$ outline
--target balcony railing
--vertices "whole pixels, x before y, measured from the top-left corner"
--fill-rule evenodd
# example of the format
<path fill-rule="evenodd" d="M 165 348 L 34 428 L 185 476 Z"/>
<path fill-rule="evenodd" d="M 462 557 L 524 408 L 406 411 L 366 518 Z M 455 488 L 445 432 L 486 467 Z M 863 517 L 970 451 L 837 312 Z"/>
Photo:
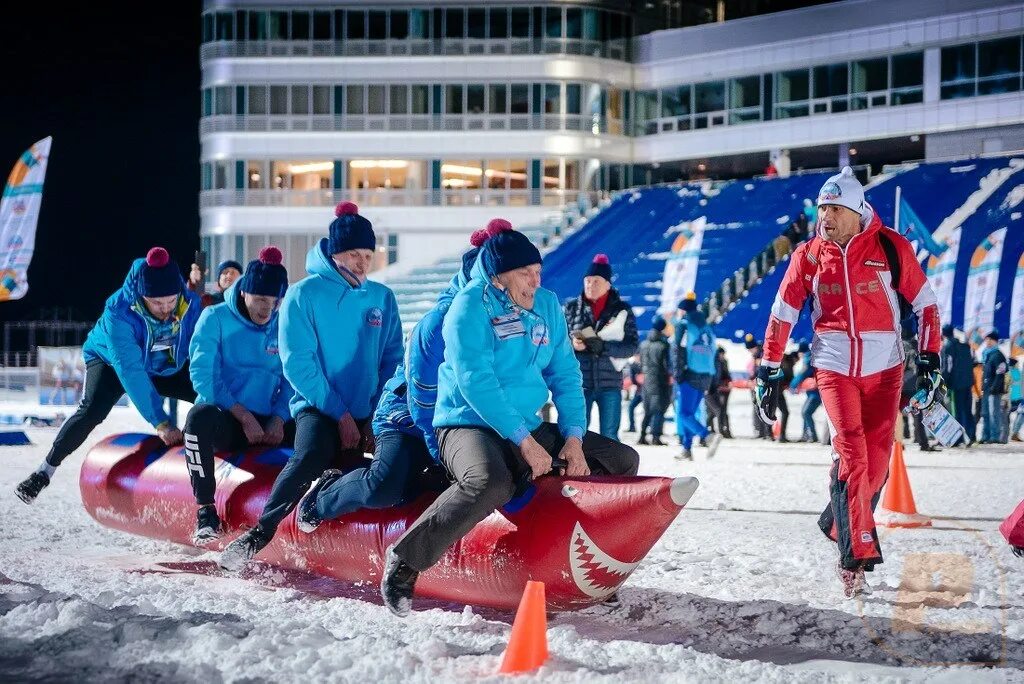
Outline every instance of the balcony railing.
<path fill-rule="evenodd" d="M 505 39 L 433 39 L 310 41 L 267 40 L 263 41 L 225 41 L 209 42 L 202 45 L 200 54 L 203 61 L 219 58 L 244 57 L 277 57 L 286 56 L 331 57 L 502 55 L 558 54 L 597 57 L 623 61 L 627 59 L 627 40 L 602 41 L 578 39 L 526 38 Z"/>
<path fill-rule="evenodd" d="M 433 131 L 450 132 L 473 131 L 565 131 L 598 134 L 606 132 L 606 121 L 591 115 L 523 114 L 440 114 L 390 114 L 384 115 L 219 115 L 200 118 L 200 135 L 225 132 L 308 131 L 312 132 L 375 131 L 386 132 Z M 616 128 L 621 129 L 621 122 L 612 121 Z"/>
<path fill-rule="evenodd" d="M 200 208 L 259 206 L 294 207 L 324 207 L 333 206 L 342 201 L 352 201 L 361 206 L 387 207 L 420 206 L 547 206 L 558 207 L 579 201 L 581 192 L 576 190 L 534 189 L 358 189 L 291 190 L 269 189 L 223 190 L 207 190 L 200 193 Z M 599 193 L 591 192 L 590 204 L 600 201 Z"/>

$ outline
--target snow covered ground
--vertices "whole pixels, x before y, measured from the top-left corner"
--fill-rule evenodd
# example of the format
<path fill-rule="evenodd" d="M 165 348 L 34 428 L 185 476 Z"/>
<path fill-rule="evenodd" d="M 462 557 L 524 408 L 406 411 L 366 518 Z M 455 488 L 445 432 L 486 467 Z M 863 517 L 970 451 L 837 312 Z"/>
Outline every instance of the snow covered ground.
<path fill-rule="evenodd" d="M 1024 682 L 1024 561 L 1012 556 L 997 531 L 998 523 L 1024 495 L 1024 450 L 1005 447 L 925 454 L 910 445 L 905 453 L 919 511 L 937 517 L 931 529 L 886 531 L 882 537 L 886 562 L 869 578 L 875 593 L 858 600 L 844 600 L 834 573 L 835 553 L 814 525 L 826 496 L 828 452 L 821 446 L 775 444 L 741 438 L 725 441 L 715 460 L 677 463 L 674 448 L 641 447 L 641 474 L 697 475 L 702 487 L 621 591 L 622 606 L 549 616 L 550 663 L 533 677 L 546 681 L 853 681 Z M 374 590 L 262 566 L 239 577 L 183 572 L 213 557 L 196 550 L 135 537 L 99 526 L 82 509 L 76 473 L 88 446 L 109 433 L 147 428 L 133 410 L 119 408 L 63 466 L 35 506 L 26 506 L 13 496 L 13 487 L 43 458 L 56 430 L 28 429 L 33 447 L 0 447 L 0 681 L 39 679 L 55 681 L 464 681 L 494 678 L 510 629 L 511 615 L 459 606 L 419 603 L 421 610 L 403 622 L 385 611 Z M 732 422 L 736 432 L 750 434 L 749 407 L 742 392 L 733 393 Z"/>

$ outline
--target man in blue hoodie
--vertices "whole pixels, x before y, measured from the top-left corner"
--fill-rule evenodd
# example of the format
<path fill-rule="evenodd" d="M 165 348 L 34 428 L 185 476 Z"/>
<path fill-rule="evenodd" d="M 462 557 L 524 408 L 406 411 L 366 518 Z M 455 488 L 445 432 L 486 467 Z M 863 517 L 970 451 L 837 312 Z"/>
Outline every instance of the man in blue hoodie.
<path fill-rule="evenodd" d="M 284 375 L 295 391 L 289 407 L 296 423 L 294 454 L 277 477 L 258 524 L 231 543 L 220 556 L 220 565 L 230 570 L 238 569 L 269 543 L 282 520 L 290 513 L 312 482 L 333 464 L 347 471 L 362 465 L 364 451 L 374 452 L 371 416 L 386 383 L 403 357 L 402 332 L 395 296 L 387 286 L 367 280 L 375 251 L 376 238 L 370 221 L 358 214 L 358 207 L 349 201 L 339 204 L 327 238 L 321 239 L 307 254 L 306 266 L 309 276 L 288 289 L 281 308 L 280 341 Z"/>
<path fill-rule="evenodd" d="M 715 371 L 716 337 L 712 327 L 707 324 L 705 316 L 697 307 L 696 294 L 691 291 L 679 304 L 681 315 L 676 324 L 672 352 L 675 387 L 675 400 L 676 418 L 682 450 L 678 458 L 693 461 L 692 450 L 693 437 L 698 437 L 702 440 L 707 440 L 708 447 L 707 458 L 713 457 L 722 439 L 721 433 L 710 433 L 706 425 L 697 419 L 697 413 L 702 399 L 713 382 Z"/>
<path fill-rule="evenodd" d="M 441 333 L 442 323 L 454 297 L 468 282 L 481 245 L 491 234 L 512 227 L 505 219 L 492 219 L 486 229 L 476 230 L 471 238 L 472 248 L 463 255 L 461 269 L 452 279 L 448 287 L 410 333 L 405 361 L 398 366 L 393 377 L 387 382 L 374 415 L 373 428 L 376 450 L 371 465 L 344 473 L 329 469 L 299 502 L 296 525 L 304 532 L 312 532 L 325 520 L 334 519 L 362 508 L 388 508 L 409 500 L 437 483 L 439 491 L 448 485 L 440 466 L 440 456 L 432 423 L 436 403 L 438 369 L 444 359 L 444 343 Z M 424 475 L 425 470 L 438 474 L 436 478 Z"/>
<path fill-rule="evenodd" d="M 455 480 L 388 551 L 381 588 L 385 604 L 397 615 L 408 615 L 417 575 L 434 565 L 451 545 L 514 495 L 516 482 L 525 476 L 540 477 L 551 471 L 553 453 L 566 462 L 566 475 L 576 477 L 588 475 L 591 471 L 619 475 L 635 475 L 640 460 L 634 449 L 586 430 L 582 377 L 569 337 L 567 325 L 556 295 L 540 287 L 541 255 L 522 233 L 506 230 L 485 242 L 473 270 L 473 280 L 455 296 L 441 328 L 446 349 L 439 373 L 437 408 L 433 417 L 442 461 Z M 542 423 L 537 414 L 550 394 L 558 413 L 558 425 Z"/>
<path fill-rule="evenodd" d="M 287 288 L 288 278 L 280 250 L 273 245 L 260 250 L 259 258 L 250 262 L 243 277 L 225 290 L 224 303 L 209 307 L 201 314 L 190 348 L 190 374 L 199 399 L 186 418 L 184 439 L 186 462 L 198 508 L 193 544 L 203 545 L 221 536 L 221 523 L 214 504 L 216 484 L 214 468 L 214 451 L 241 449 L 250 446 L 278 446 L 291 441 L 295 432 L 288 406 L 293 393 L 283 374 L 279 351 L 277 308 Z"/>
<path fill-rule="evenodd" d="M 156 430 L 167 446 L 182 444 L 182 435 L 163 408 L 164 396 L 194 402 L 195 394 L 188 373 L 188 349 L 201 308 L 198 297 L 187 289 L 177 266 L 163 247 L 153 247 L 144 259 L 136 259 L 121 288 L 107 300 L 103 314 L 89 334 L 83 347 L 86 375 L 84 393 L 78 410 L 61 428 L 44 462 L 16 488 L 17 497 L 30 504 L 48 484 L 55 470 L 67 456 L 74 452 L 107 416 L 120 397 L 126 393 L 140 413 Z"/>

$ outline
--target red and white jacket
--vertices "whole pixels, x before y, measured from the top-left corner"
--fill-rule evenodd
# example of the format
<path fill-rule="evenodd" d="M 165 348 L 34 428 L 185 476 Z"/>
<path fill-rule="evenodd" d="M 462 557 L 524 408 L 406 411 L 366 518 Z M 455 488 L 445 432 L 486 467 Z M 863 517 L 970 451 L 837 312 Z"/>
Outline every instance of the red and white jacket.
<path fill-rule="evenodd" d="M 800 245 L 794 252 L 775 300 L 765 336 L 763 365 L 774 368 L 779 366 L 793 326 L 806 299 L 812 297 L 812 317 L 814 336 L 811 347 L 812 362 L 815 368 L 831 370 L 852 377 L 868 376 L 902 364 L 904 360 L 897 293 L 893 286 L 885 252 L 877 236 L 884 229 L 895 246 L 900 262 L 900 292 L 912 306 L 918 317 L 919 350 L 938 353 L 941 341 L 937 300 L 910 242 L 903 236 L 885 227 L 873 211 L 870 221 L 844 248 L 819 236 Z"/>

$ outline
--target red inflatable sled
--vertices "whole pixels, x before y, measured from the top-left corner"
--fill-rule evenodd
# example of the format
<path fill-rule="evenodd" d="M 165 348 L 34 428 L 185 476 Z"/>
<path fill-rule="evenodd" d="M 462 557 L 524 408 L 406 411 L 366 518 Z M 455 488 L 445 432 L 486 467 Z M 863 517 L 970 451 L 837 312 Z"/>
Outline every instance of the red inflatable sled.
<path fill-rule="evenodd" d="M 528 580 L 544 581 L 549 609 L 575 610 L 599 603 L 623 584 L 696 491 L 698 483 L 694 477 L 591 477 L 579 479 L 547 477 L 537 480 L 535 495 L 515 513 L 494 512 L 447 552 L 435 567 L 420 575 L 416 588 L 417 596 L 514 611 Z M 152 538 L 190 544 L 196 509 L 182 448 L 168 449 L 153 435 L 125 434 L 109 437 L 88 452 L 79 479 L 83 502 L 90 515 L 103 525 Z M 296 529 L 294 512 L 283 521 L 272 543 L 257 555 L 257 560 L 288 568 L 303 570 L 351 582 L 379 582 L 385 550 L 413 523 L 436 495 L 430 494 L 402 507 L 383 510 L 363 510 L 325 523 L 308 536 Z M 216 459 L 216 506 L 227 531 L 218 548 L 258 520 L 275 478 L 291 451 L 282 449 L 254 449 Z"/>
<path fill-rule="evenodd" d="M 1002 534 L 1011 545 L 1017 547 L 1024 547 L 1024 501 L 1023 499 L 1013 512 L 1004 520 L 999 529 Z"/>

